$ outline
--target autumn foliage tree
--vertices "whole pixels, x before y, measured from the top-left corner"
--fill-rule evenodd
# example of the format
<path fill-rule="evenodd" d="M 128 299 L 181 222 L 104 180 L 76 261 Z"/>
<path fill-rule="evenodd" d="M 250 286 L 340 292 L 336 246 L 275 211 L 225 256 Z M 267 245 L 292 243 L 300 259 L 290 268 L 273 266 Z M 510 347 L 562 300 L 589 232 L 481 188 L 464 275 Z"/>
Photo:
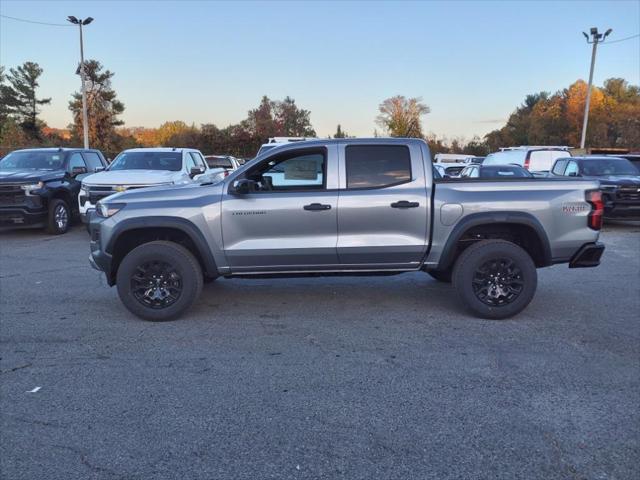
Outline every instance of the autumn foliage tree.
<path fill-rule="evenodd" d="M 559 145 L 576 146 L 580 143 L 587 89 L 587 84 L 579 79 L 567 88 L 552 95 L 546 92 L 527 96 L 524 103 L 511 114 L 505 126 L 486 135 L 485 141 L 490 150 L 494 151 L 500 147 L 518 145 Z M 603 87 L 592 87 L 587 135 L 586 146 L 638 148 L 640 144 L 640 89 L 621 78 L 612 78 L 605 81 Z"/>
<path fill-rule="evenodd" d="M 421 98 L 407 98 L 401 95 L 397 95 L 383 101 L 379 106 L 379 114 L 376 120 L 379 125 L 391 136 L 396 137 L 408 137 L 423 138 L 421 119 L 422 116 L 430 112 L 430 108 L 426 104 L 422 103 Z"/>

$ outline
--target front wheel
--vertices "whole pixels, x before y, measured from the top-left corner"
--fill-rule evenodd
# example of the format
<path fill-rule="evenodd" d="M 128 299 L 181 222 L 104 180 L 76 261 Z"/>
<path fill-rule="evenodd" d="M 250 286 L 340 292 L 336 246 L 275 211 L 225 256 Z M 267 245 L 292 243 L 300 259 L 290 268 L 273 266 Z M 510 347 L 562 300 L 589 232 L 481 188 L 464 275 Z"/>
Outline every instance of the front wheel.
<path fill-rule="evenodd" d="M 61 199 L 54 199 L 49 203 L 47 223 L 47 231 L 51 234 L 57 235 L 66 233 L 69 229 L 71 220 L 71 211 L 67 203 Z"/>
<path fill-rule="evenodd" d="M 537 287 L 537 272 L 533 261 L 527 252 L 514 243 L 502 240 L 484 240 L 476 243 L 464 250 L 457 260 L 453 273 L 453 283 L 460 298 L 479 317 L 490 319 L 503 319 L 514 316 L 528 306 L 534 295 Z"/>
<path fill-rule="evenodd" d="M 200 265 L 192 253 L 180 245 L 170 241 L 154 241 L 136 247 L 124 257 L 118 269 L 116 281 L 119 297 L 127 309 L 140 318 L 152 321 L 163 321 L 172 320 L 178 317 L 191 307 L 200 294 L 203 286 L 203 275 Z"/>

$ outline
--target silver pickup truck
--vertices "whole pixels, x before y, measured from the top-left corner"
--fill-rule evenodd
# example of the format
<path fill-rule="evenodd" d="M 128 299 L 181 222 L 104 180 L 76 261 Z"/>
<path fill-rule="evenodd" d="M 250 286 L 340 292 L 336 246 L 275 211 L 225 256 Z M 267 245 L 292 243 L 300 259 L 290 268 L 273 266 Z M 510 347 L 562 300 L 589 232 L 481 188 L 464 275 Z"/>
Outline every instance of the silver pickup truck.
<path fill-rule="evenodd" d="M 281 146 L 257 157 L 220 182 L 136 190 L 113 195 L 100 202 L 90 221 L 92 266 L 104 272 L 110 286 L 116 285 L 121 300 L 130 311 L 144 319 L 158 321 L 176 318 L 190 307 L 199 296 L 204 282 L 219 277 L 235 277 L 358 274 L 391 274 L 423 270 L 439 281 L 452 282 L 464 304 L 480 318 L 505 319 L 523 310 L 533 298 L 537 283 L 537 268 L 565 262 L 571 267 L 597 267 L 605 246 L 598 243 L 603 207 L 598 181 L 542 179 L 457 180 L 440 178 L 433 168 L 427 143 L 416 139 L 343 139 L 310 141 Z"/>

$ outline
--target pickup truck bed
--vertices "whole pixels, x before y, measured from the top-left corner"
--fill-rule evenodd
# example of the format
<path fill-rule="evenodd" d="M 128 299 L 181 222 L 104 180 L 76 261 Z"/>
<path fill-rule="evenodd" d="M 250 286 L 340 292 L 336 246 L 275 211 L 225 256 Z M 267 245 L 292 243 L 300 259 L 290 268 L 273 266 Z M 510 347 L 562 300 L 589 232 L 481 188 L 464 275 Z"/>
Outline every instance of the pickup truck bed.
<path fill-rule="evenodd" d="M 220 182 L 177 187 L 146 189 L 116 194 L 100 205 L 91 221 L 91 264 L 104 272 L 110 285 L 117 284 L 120 297 L 129 310 L 145 319 L 162 320 L 178 317 L 196 300 L 204 278 L 268 275 L 333 274 L 372 274 L 422 270 L 443 281 L 452 281 L 465 304 L 479 317 L 506 318 L 520 312 L 532 299 L 537 284 L 536 268 L 567 262 L 573 267 L 597 266 L 604 247 L 597 243 L 602 216 L 602 201 L 597 182 L 577 180 L 531 179 L 489 181 L 440 179 L 434 172 L 426 142 L 413 139 L 346 139 L 309 141 L 279 147 L 256 158 Z"/>

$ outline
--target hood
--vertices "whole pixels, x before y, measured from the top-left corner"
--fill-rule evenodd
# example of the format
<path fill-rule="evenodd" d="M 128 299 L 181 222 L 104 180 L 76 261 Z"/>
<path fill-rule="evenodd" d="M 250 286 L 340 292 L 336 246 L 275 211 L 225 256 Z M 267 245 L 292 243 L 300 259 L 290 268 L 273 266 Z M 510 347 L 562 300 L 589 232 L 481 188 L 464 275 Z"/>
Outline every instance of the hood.
<path fill-rule="evenodd" d="M 602 185 L 630 186 L 640 186 L 640 176 L 629 175 L 627 176 L 614 176 L 604 175 L 602 176 L 585 176 L 584 178 L 599 180 Z"/>
<path fill-rule="evenodd" d="M 211 182 L 193 183 L 177 185 L 152 187 L 130 190 L 112 195 L 108 197 L 109 202 L 141 203 L 152 202 L 160 202 L 160 205 L 168 205 L 172 201 L 191 201 L 197 198 L 204 198 L 213 195 L 221 195 L 224 182 L 219 181 L 217 182 Z"/>
<path fill-rule="evenodd" d="M 0 170 L 0 183 L 35 183 L 41 181 L 48 181 L 65 177 L 65 172 L 61 170 L 54 171 L 48 170 L 39 170 L 25 169 L 23 170 Z"/>
<path fill-rule="evenodd" d="M 103 185 L 107 186 L 116 185 L 151 185 L 163 183 L 168 183 L 179 180 L 183 175 L 181 171 L 153 170 L 117 170 L 111 171 L 107 170 L 93 174 L 82 179 L 83 183 L 91 185 Z"/>

